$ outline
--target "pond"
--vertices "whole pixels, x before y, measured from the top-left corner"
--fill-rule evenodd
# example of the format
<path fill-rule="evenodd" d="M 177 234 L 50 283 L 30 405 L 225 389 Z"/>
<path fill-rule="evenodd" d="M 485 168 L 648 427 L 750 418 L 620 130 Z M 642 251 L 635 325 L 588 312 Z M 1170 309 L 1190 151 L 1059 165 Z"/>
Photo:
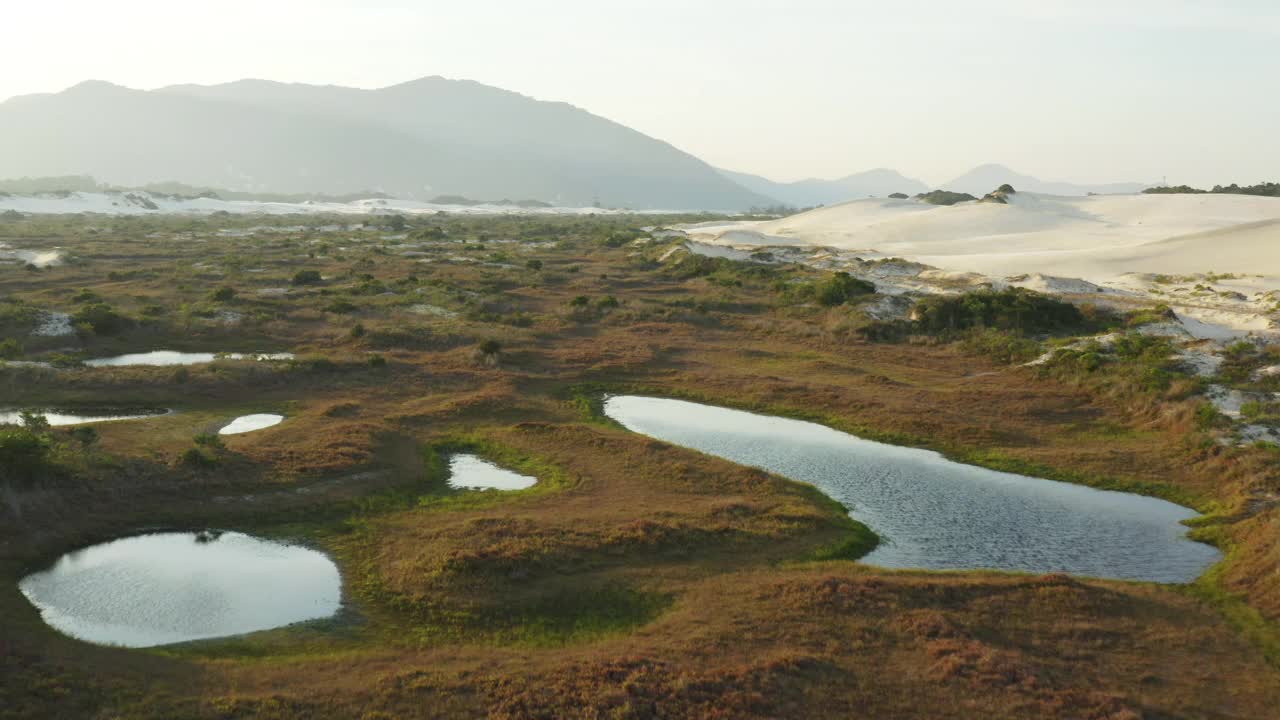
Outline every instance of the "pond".
<path fill-rule="evenodd" d="M 519 490 L 531 487 L 538 482 L 536 478 L 516 473 L 498 466 L 477 456 L 468 454 L 457 454 L 450 458 L 450 471 L 449 486 L 456 489 L 476 489 Z"/>
<path fill-rule="evenodd" d="M 101 544 L 64 555 L 49 569 L 26 576 L 20 583 L 21 592 L 39 609 L 45 622 L 65 634 L 95 644 L 143 647 L 243 634 L 331 616 L 339 609 L 341 580 L 336 566 L 326 555 L 310 549 L 258 539 L 240 533 L 203 531 L 146 534 Z"/>
<path fill-rule="evenodd" d="M 44 417 L 51 427 L 111 421 L 140 419 L 168 414 L 169 410 L 132 408 L 78 408 L 61 410 L 38 408 L 27 411 Z M 0 424 L 22 425 L 22 410 L 0 409 Z"/>
<path fill-rule="evenodd" d="M 227 353 L 181 352 L 160 350 L 148 352 L 128 354 L 111 357 L 87 359 L 83 364 L 90 367 L 147 366 L 172 366 L 208 363 L 218 359 L 241 360 L 248 359 L 262 361 L 289 360 L 295 356 L 291 353 Z"/>
<path fill-rule="evenodd" d="M 1175 583 L 1192 581 L 1221 557 L 1216 549 L 1187 539 L 1182 521 L 1196 516 L 1196 512 L 1164 500 L 1000 472 L 949 461 L 935 452 L 868 441 L 817 424 L 667 399 L 623 396 L 606 398 L 604 413 L 634 432 L 812 484 L 850 509 L 850 515 L 880 534 L 882 543 L 861 561 L 890 568 L 1015 570 L 1040 573 L 1061 572 L 1108 578 Z"/>
<path fill-rule="evenodd" d="M 273 414 L 251 414 L 236 418 L 230 423 L 219 430 L 219 435 L 229 435 L 246 433 L 271 427 L 280 424 L 284 419 L 283 415 Z"/>

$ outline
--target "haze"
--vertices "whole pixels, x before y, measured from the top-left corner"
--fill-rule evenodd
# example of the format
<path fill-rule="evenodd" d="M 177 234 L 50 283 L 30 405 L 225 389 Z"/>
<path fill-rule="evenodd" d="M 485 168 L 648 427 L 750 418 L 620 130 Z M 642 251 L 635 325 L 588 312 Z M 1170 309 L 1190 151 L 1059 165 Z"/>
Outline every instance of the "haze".
<path fill-rule="evenodd" d="M 1002 162 L 1045 178 L 1074 181 L 1160 181 L 1205 185 L 1266 180 L 1280 161 L 1274 130 L 1280 117 L 1280 97 L 1257 81 L 1280 70 L 1280 11 L 1271 0 L 1240 0 L 1213 4 L 1173 1 L 1007 3 L 766 1 L 644 2 L 484 2 L 454 3 L 230 0 L 201 5 L 143 0 L 109 3 L 67 0 L 5 6 L 0 97 L 58 91 L 91 77 L 145 90 L 177 83 L 219 83 L 247 77 L 376 88 L 427 75 L 472 79 L 543 99 L 565 101 L 672 143 L 714 165 L 786 180 L 812 176 L 835 177 L 882 165 L 937 184 L 983 162 Z"/>

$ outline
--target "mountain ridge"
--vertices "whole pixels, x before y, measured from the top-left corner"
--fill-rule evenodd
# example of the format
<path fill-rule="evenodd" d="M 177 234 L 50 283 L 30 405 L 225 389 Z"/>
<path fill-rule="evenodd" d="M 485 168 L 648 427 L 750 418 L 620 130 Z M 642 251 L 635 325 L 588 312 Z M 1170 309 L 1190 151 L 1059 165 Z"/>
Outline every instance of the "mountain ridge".
<path fill-rule="evenodd" d="M 563 205 L 737 211 L 774 202 L 723 177 L 706 163 L 672 145 L 566 103 L 543 101 L 472 81 L 432 76 L 373 90 L 248 79 L 215 85 L 176 85 L 149 91 L 89 80 L 59 93 L 20 96 L 0 104 L 0 176 L 92 175 L 116 186 L 174 182 L 244 191 L 338 194 L 373 189 L 414 200 L 441 195 L 532 198 Z"/>

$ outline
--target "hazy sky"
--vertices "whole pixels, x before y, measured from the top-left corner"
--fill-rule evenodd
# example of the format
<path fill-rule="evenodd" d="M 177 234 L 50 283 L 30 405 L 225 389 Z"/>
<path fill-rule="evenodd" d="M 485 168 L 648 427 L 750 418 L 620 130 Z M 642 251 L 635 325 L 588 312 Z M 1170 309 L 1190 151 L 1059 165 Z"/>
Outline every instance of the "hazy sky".
<path fill-rule="evenodd" d="M 672 143 L 716 165 L 786 179 L 839 175 L 883 165 L 937 184 L 981 162 L 1001 162 L 1044 179 L 1086 181 L 1249 182 L 1280 179 L 1280 0 L 994 0 L 894 2 L 890 0 L 451 0 L 440 2 L 397 0 L 32 0 L 0 0 L 0 97 L 59 90 L 91 77 L 143 89 L 184 82 L 213 83 L 249 77 L 374 88 L 428 75 L 473 79 L 543 99 L 566 101 Z"/>

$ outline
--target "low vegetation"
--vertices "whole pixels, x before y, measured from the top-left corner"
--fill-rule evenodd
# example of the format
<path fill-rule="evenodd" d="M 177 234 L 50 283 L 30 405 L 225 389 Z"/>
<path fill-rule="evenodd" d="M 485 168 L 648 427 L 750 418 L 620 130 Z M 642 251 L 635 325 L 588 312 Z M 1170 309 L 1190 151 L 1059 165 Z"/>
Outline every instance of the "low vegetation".
<path fill-rule="evenodd" d="M 0 265 L 0 321 L 11 357 L 53 366 L 0 364 L 5 404 L 24 408 L 132 404 L 175 409 L 172 415 L 62 429 L 29 422 L 0 432 L 0 717 L 240 718 L 561 717 L 1266 717 L 1280 702 L 1280 671 L 1273 660 L 1280 595 L 1274 576 L 1280 478 L 1274 450 L 1219 444 L 1219 415 L 1195 395 L 1202 383 L 1178 364 L 1167 341 L 1137 333 L 1126 319 L 1023 290 L 973 292 L 922 300 L 912 321 L 876 322 L 867 314 L 886 297 L 858 278 L 760 257 L 748 262 L 681 253 L 629 217 L 405 216 L 402 232 L 384 217 L 28 217 L 0 225 L 0 241 L 58 244 L 79 260 L 38 273 Z M 606 392 L 652 393 L 816 421 L 868 438 L 934 449 L 958 460 L 1072 482 L 1159 495 L 1204 510 L 1193 532 L 1223 548 L 1227 558 L 1193 588 L 1020 574 L 892 572 L 856 561 L 881 539 L 810 487 L 627 432 L 599 412 Z M 335 618 L 251 635 L 141 651 L 91 646 L 54 633 L 17 590 L 17 580 L 69 550 L 152 527 L 231 529 L 308 544 L 328 552 L 343 571 L 345 610 Z M 448 488 L 446 454 L 465 448 L 540 481 L 514 494 Z M 161 349 L 213 352 L 294 352 L 294 361 L 219 360 L 189 367 L 82 367 L 80 358 Z M 272 431 L 220 437 L 216 430 L 239 415 L 270 411 L 289 417 Z M 1269 351 L 1234 348 L 1223 375 L 1250 384 Z M 49 339 L 30 333 L 46 312 L 71 314 L 77 333 Z M 644 219 L 647 228 L 708 218 L 674 216 Z M 1114 342 L 1083 343 L 1078 336 L 1114 330 Z M 1266 422 L 1276 410 L 1260 402 L 1249 416 Z"/>
<path fill-rule="evenodd" d="M 1156 186 L 1143 190 L 1143 194 L 1235 194 L 1274 197 L 1280 197 L 1280 183 L 1270 182 L 1264 182 L 1255 185 L 1243 186 L 1233 183 L 1227 186 L 1216 185 L 1210 190 L 1198 189 L 1187 185 L 1167 186 Z"/>

